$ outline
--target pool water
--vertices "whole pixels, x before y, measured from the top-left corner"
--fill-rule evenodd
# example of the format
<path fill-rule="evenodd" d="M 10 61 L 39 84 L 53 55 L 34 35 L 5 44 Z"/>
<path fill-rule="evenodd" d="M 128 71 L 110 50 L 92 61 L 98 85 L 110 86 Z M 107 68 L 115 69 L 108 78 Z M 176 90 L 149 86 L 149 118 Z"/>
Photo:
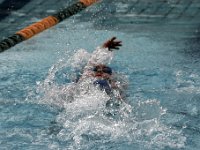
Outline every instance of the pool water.
<path fill-rule="evenodd" d="M 165 11 L 169 14 L 168 18 L 153 18 L 150 14 L 146 17 L 141 9 L 133 11 L 141 12 L 136 16 L 134 12 L 128 13 L 124 11 L 131 8 L 132 4 L 142 7 L 145 3 L 141 6 L 135 1 L 116 1 L 106 2 L 95 5 L 78 15 L 69 19 L 54 27 L 0 54 L 0 149 L 13 149 L 17 150 L 38 149 L 65 149 L 74 150 L 79 149 L 88 150 L 97 149 L 130 150 L 134 149 L 139 150 L 173 150 L 177 149 L 198 150 L 200 147 L 200 131 L 199 120 L 200 108 L 199 97 L 200 99 L 199 39 L 198 20 L 189 18 L 173 19 L 173 11 Z M 69 91 L 73 91 L 75 89 L 73 82 L 76 77 L 77 73 L 74 66 L 80 65 L 85 62 L 84 55 L 80 53 L 75 60 L 73 56 L 81 49 L 84 49 L 91 53 L 94 49 L 112 36 L 116 36 L 120 40 L 122 40 L 123 45 L 119 51 L 114 52 L 114 57 L 109 65 L 120 77 L 121 81 L 128 82 L 128 86 L 124 93 L 126 94 L 125 103 L 119 104 L 115 102 L 108 103 L 108 96 L 104 93 L 96 89 L 89 89 L 89 94 L 84 94 L 76 93 L 72 98 Z M 169 1 L 173 7 L 176 1 Z M 159 13 L 163 16 L 164 9 Z M 87 15 L 94 14 L 93 18 Z M 183 5 L 180 1 L 179 6 Z M 36 20 L 40 18 L 33 18 Z"/>

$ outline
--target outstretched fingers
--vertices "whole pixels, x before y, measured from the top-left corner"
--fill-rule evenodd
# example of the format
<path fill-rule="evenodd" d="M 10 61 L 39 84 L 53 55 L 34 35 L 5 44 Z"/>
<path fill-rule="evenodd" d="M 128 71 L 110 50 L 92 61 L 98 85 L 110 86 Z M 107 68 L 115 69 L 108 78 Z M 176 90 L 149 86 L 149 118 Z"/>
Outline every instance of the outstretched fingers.
<path fill-rule="evenodd" d="M 118 46 L 122 46 L 122 41 L 115 41 L 115 45 Z"/>
<path fill-rule="evenodd" d="M 116 38 L 117 37 L 112 37 L 110 40 L 110 41 L 114 41 Z"/>
<path fill-rule="evenodd" d="M 119 50 L 119 47 L 122 46 L 121 41 L 113 41 L 112 45 L 114 45 L 110 48 L 113 49 Z"/>
<path fill-rule="evenodd" d="M 105 42 L 103 46 L 107 48 L 108 48 L 109 51 L 112 51 L 114 49 L 118 50 L 121 45 L 122 47 L 122 41 L 115 40 L 118 39 L 116 37 L 112 37 L 111 39 L 106 42 Z"/>

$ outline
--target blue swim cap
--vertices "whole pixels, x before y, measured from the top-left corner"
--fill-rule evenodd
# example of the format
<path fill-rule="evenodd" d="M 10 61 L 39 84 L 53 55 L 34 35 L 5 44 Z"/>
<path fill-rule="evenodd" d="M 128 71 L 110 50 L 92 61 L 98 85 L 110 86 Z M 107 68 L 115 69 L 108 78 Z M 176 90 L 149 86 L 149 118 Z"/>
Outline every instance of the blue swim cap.
<path fill-rule="evenodd" d="M 109 85 L 107 80 L 103 79 L 99 79 L 95 81 L 94 84 L 94 85 L 98 85 L 99 86 L 101 90 L 105 90 L 106 93 L 109 94 L 111 93 L 111 89 L 110 85 Z"/>

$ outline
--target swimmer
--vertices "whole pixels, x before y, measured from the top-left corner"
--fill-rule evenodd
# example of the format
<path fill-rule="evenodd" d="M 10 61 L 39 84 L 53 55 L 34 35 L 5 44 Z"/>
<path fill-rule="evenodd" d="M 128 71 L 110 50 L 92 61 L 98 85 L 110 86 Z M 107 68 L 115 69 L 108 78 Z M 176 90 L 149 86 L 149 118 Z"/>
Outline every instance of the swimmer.
<path fill-rule="evenodd" d="M 83 81 L 88 79 L 92 79 L 93 85 L 97 86 L 101 89 L 99 90 L 103 90 L 109 95 L 111 95 L 112 94 L 114 89 L 117 89 L 119 92 L 118 97 L 121 101 L 122 100 L 121 93 L 119 86 L 118 87 L 117 82 L 114 78 L 112 69 L 107 65 L 112 58 L 114 49 L 115 50 L 119 50 L 119 47 L 122 46 L 122 42 L 117 40 L 116 41 L 116 37 L 112 37 L 111 39 L 105 42 L 102 46 L 97 48 L 91 55 L 86 66 L 84 67 L 82 76 L 81 77 L 78 82 L 79 83 Z"/>

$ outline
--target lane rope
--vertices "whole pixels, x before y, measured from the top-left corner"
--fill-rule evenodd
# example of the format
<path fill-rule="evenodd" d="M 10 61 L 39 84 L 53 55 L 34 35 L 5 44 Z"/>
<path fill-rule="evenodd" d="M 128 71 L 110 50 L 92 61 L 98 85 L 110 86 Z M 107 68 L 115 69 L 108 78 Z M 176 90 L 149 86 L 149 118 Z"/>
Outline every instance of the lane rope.
<path fill-rule="evenodd" d="M 15 33 L 19 35 L 20 35 L 26 40 L 39 33 L 55 25 L 59 22 L 58 19 L 52 16 L 48 16 L 50 17 L 45 18 L 42 20 L 27 27 L 17 32 Z"/>
<path fill-rule="evenodd" d="M 17 44 L 29 39 L 39 33 L 54 26 L 65 19 L 70 17 L 74 15 L 97 2 L 101 0 L 79 0 L 79 1 L 73 4 L 72 5 L 61 10 L 55 14 L 54 14 L 43 19 L 42 20 L 31 25 L 22 29 L 23 30 L 18 31 L 13 35 L 5 39 L 0 42 L 0 53 L 16 45 Z"/>

